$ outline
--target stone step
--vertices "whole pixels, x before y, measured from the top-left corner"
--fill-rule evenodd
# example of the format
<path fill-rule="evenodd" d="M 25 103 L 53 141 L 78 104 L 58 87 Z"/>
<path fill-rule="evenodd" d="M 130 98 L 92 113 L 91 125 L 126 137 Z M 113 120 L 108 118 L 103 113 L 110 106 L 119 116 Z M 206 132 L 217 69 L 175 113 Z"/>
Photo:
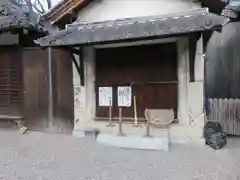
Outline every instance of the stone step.
<path fill-rule="evenodd" d="M 105 145 L 122 148 L 130 149 L 149 150 L 158 150 L 169 151 L 169 139 L 168 134 L 163 135 L 165 136 L 159 137 L 147 137 L 135 135 L 131 135 L 121 136 L 110 134 L 104 134 L 100 133 L 97 137 L 97 142 Z"/>

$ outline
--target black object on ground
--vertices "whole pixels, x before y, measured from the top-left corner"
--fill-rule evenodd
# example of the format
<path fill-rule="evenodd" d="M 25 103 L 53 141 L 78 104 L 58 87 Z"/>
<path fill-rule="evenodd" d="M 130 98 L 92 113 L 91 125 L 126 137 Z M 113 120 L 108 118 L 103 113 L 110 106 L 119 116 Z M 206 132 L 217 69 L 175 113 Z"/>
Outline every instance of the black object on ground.
<path fill-rule="evenodd" d="M 204 136 L 206 144 L 207 145 L 208 145 L 212 148 L 216 150 L 223 148 L 227 143 L 227 134 L 223 132 L 223 130 L 220 124 L 220 123 L 213 122 L 209 121 L 211 122 L 207 122 L 204 128 Z"/>

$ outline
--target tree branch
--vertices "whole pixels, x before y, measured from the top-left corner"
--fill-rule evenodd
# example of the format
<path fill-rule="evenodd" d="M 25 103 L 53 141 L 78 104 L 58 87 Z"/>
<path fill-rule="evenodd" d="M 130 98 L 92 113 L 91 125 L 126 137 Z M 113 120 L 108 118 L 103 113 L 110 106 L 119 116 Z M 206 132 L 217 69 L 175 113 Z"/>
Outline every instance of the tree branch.
<path fill-rule="evenodd" d="M 36 13 L 41 14 L 45 13 L 46 11 L 52 7 L 52 0 L 18 0 L 18 3 L 21 5 L 27 5 L 29 9 L 31 12 L 35 11 Z"/>

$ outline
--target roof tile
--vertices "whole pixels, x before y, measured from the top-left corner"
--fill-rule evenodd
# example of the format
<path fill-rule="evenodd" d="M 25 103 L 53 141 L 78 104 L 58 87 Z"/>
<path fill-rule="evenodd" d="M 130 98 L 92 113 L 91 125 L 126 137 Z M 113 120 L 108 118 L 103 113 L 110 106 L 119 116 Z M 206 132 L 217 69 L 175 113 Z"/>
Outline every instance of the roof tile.
<path fill-rule="evenodd" d="M 204 31 L 213 29 L 221 27 L 224 22 L 224 18 L 220 16 L 210 13 L 204 9 L 197 9 L 189 12 L 157 16 L 143 17 L 120 19 L 109 21 L 88 23 L 78 24 L 72 24 L 66 29 L 55 34 L 53 34 L 37 40 L 36 42 L 42 46 L 61 46 L 81 44 L 87 44 L 107 42 L 123 40 L 127 40 L 143 38 L 159 37 L 176 35 L 180 34 Z"/>

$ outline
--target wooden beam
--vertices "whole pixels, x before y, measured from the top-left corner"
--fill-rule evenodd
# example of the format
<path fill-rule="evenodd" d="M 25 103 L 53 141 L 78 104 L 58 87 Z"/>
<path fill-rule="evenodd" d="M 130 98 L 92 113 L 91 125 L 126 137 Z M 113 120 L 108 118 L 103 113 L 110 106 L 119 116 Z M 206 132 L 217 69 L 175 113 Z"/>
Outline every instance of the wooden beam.
<path fill-rule="evenodd" d="M 72 60 L 77 70 L 79 75 L 82 74 L 80 72 L 80 68 L 78 64 L 74 54 L 71 54 L 72 58 Z"/>
<path fill-rule="evenodd" d="M 84 64 L 82 56 L 83 57 L 81 54 L 82 51 L 80 50 L 81 51 L 77 51 L 80 53 L 76 55 L 79 55 L 80 59 L 79 57 L 79 65 L 75 57 L 75 53 L 71 53 L 72 59 L 73 62 L 78 72 L 80 78 L 80 82 L 81 86 L 84 86 L 85 85 L 84 76 Z"/>
<path fill-rule="evenodd" d="M 80 67 L 80 74 L 81 72 L 80 76 L 81 84 L 83 87 L 85 85 L 85 81 L 84 70 L 85 70 L 84 65 L 83 52 L 82 48 L 80 48 L 80 52 L 79 57 L 80 57 L 79 61 L 80 65 L 79 63 Z"/>
<path fill-rule="evenodd" d="M 71 13 L 73 10 L 85 2 L 85 0 L 73 0 L 71 1 L 67 1 L 66 5 L 65 3 L 63 7 L 61 7 L 54 12 L 53 14 L 54 14 L 51 20 L 51 24 L 55 24 L 67 14 Z"/>
<path fill-rule="evenodd" d="M 51 128 L 53 125 L 53 94 L 52 89 L 53 91 L 52 84 L 52 49 L 50 46 L 48 49 L 48 80 L 49 78 L 48 83 L 49 81 L 48 87 L 49 85 L 48 90 L 48 119 L 49 127 Z"/>
<path fill-rule="evenodd" d="M 195 62 L 196 54 L 197 46 L 197 42 L 201 36 L 201 33 L 198 33 L 194 34 L 194 35 L 190 37 L 189 44 L 189 59 L 190 75 L 190 82 L 194 82 L 195 80 Z"/>
<path fill-rule="evenodd" d="M 71 48 L 70 47 L 70 51 L 74 54 L 76 54 L 80 56 L 81 54 L 80 50 L 79 49 Z"/>

